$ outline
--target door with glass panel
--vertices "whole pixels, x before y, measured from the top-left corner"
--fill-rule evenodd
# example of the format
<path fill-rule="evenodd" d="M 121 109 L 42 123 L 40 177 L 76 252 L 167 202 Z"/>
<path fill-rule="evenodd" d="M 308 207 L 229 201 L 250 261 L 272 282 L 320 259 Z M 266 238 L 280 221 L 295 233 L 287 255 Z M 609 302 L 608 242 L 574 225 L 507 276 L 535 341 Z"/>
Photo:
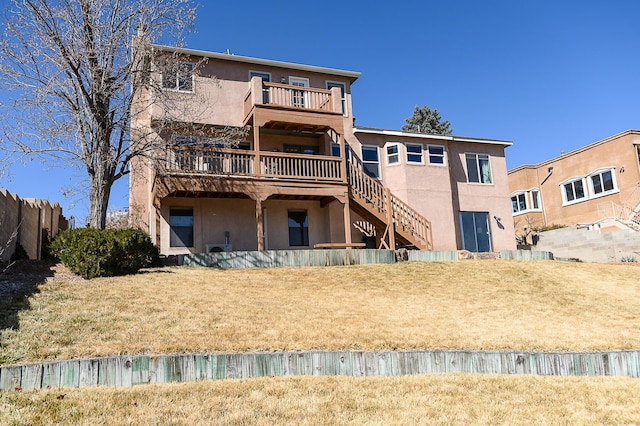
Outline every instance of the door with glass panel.
<path fill-rule="evenodd" d="M 462 248 L 471 252 L 488 252 L 492 251 L 491 237 L 489 223 L 489 212 L 460 212 L 460 223 L 462 239 Z"/>
<path fill-rule="evenodd" d="M 308 92 L 305 90 L 297 90 L 293 89 L 291 92 L 291 106 L 301 108 L 308 108 L 309 101 L 308 96 Z M 293 86 L 302 87 L 309 87 L 309 79 L 305 78 L 295 77 L 289 77 L 289 85 Z"/>

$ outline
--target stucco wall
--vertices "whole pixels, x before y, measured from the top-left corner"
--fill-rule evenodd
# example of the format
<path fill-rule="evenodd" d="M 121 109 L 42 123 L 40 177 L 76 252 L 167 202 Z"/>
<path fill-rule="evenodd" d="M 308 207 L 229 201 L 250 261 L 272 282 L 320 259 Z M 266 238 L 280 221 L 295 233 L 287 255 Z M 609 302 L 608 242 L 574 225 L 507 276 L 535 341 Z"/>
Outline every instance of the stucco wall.
<path fill-rule="evenodd" d="M 526 190 L 537 186 L 541 191 L 544 214 L 542 218 L 544 225 L 560 224 L 570 226 L 580 223 L 590 223 L 603 219 L 613 210 L 612 205 L 627 205 L 633 208 L 640 202 L 640 191 L 638 187 L 640 180 L 640 170 L 636 144 L 640 142 L 640 131 L 627 131 L 537 165 L 521 166 L 509 172 L 509 183 L 511 192 Z M 562 190 L 561 183 L 571 178 L 584 177 L 601 168 L 613 168 L 618 191 L 603 196 L 590 198 L 568 205 L 563 205 Z M 520 218 L 516 215 L 515 220 Z"/>
<path fill-rule="evenodd" d="M 162 200 L 161 215 L 161 253 L 168 254 L 200 253 L 204 252 L 207 244 L 225 244 L 225 232 L 229 232 L 229 241 L 234 250 L 257 250 L 257 235 L 255 221 L 255 201 L 248 199 L 211 198 L 188 198 L 168 197 Z M 342 211 L 342 205 L 336 202 L 321 208 L 319 201 L 275 200 L 267 200 L 262 203 L 266 226 L 266 244 L 268 249 L 302 248 L 289 246 L 288 210 L 308 210 L 309 247 L 313 248 L 313 244 L 335 241 L 344 242 L 344 231 L 341 224 L 331 223 L 332 218 L 342 221 L 342 213 L 338 214 L 337 210 Z M 194 246 L 190 248 L 169 247 L 169 212 L 172 207 L 192 207 L 194 216 Z M 332 240 L 332 236 L 338 236 L 338 240 Z"/>

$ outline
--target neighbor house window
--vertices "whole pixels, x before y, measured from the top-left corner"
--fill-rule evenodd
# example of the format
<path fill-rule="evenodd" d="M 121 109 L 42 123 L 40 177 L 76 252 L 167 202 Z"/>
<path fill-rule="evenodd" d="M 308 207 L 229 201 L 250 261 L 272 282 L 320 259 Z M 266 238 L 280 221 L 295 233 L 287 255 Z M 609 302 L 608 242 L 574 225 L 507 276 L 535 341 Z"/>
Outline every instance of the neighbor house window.
<path fill-rule="evenodd" d="M 518 193 L 520 194 L 513 195 L 511 198 L 513 212 L 515 213 L 527 210 L 526 195 L 525 193 Z"/>
<path fill-rule="evenodd" d="M 511 195 L 512 210 L 514 215 L 521 213 L 532 211 L 540 211 L 540 194 L 538 189 L 530 189 L 532 190 L 518 192 Z"/>
<path fill-rule="evenodd" d="M 188 92 L 193 92 L 193 76 L 194 64 L 187 62 L 173 63 L 167 61 L 162 72 L 162 88 L 167 89 Z"/>
<path fill-rule="evenodd" d="M 563 200 L 564 204 L 576 202 L 586 198 L 586 195 L 584 183 L 584 178 L 578 178 L 568 181 L 561 183 Z"/>
<path fill-rule="evenodd" d="M 380 177 L 379 161 L 378 150 L 378 146 L 362 145 L 362 163 L 363 171 L 372 178 L 379 179 Z"/>
<path fill-rule="evenodd" d="M 288 212 L 289 243 L 290 246 L 309 246 L 308 225 L 308 216 L 306 210 L 293 210 Z"/>
<path fill-rule="evenodd" d="M 492 182 L 492 177 L 489 159 L 489 156 L 485 154 L 465 154 L 466 161 L 468 182 L 474 183 L 491 184 Z"/>
<path fill-rule="evenodd" d="M 194 222 L 193 217 L 193 208 L 171 208 L 169 215 L 170 239 L 170 247 L 194 247 L 194 233 L 193 226 Z"/>
<path fill-rule="evenodd" d="M 429 164 L 444 165 L 444 146 L 438 145 L 428 145 L 427 149 L 428 151 L 428 156 Z"/>
<path fill-rule="evenodd" d="M 397 164 L 399 163 L 399 145 L 397 144 L 390 144 L 392 145 L 387 145 L 386 149 L 387 157 L 387 163 L 388 165 Z"/>
<path fill-rule="evenodd" d="M 420 144 L 415 144 L 407 143 L 406 145 L 407 163 L 423 164 L 423 146 Z"/>
<path fill-rule="evenodd" d="M 589 176 L 590 188 L 592 192 L 592 196 L 598 196 L 613 192 L 617 189 L 613 169 L 606 169 L 604 170 L 599 170 L 593 173 Z"/>

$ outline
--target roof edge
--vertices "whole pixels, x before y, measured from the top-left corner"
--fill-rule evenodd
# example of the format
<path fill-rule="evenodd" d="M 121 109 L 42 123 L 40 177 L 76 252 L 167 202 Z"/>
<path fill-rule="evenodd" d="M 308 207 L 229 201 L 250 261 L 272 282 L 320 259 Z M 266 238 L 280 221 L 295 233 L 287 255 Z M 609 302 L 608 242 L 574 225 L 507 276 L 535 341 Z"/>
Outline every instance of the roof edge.
<path fill-rule="evenodd" d="M 417 133 L 394 130 L 371 128 L 356 126 L 355 125 L 352 132 L 356 133 L 375 134 L 392 136 L 409 137 L 424 139 L 433 139 L 445 141 L 460 142 L 479 143 L 508 146 L 514 145 L 512 141 L 468 137 L 449 135 L 440 135 L 421 133 Z"/>
<path fill-rule="evenodd" d="M 353 82 L 361 76 L 360 72 L 323 67 L 264 59 L 225 53 L 214 52 L 185 48 L 174 47 L 170 46 L 156 44 L 152 44 L 151 47 L 153 49 L 186 55 L 197 56 L 221 60 L 233 61 L 273 67 L 286 68 L 317 73 L 335 75 L 349 78 Z"/>

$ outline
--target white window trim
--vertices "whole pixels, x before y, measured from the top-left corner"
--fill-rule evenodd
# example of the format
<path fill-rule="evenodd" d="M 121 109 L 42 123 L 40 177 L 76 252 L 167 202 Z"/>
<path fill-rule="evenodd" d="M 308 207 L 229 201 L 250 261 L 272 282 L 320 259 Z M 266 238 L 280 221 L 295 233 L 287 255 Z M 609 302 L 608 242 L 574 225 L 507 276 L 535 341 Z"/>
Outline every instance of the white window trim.
<path fill-rule="evenodd" d="M 386 159 L 386 165 L 390 167 L 401 165 L 401 148 L 400 150 L 401 143 L 397 142 L 389 142 L 384 145 L 384 151 Z M 394 145 L 396 148 L 396 153 L 394 154 L 389 154 L 388 149 L 389 147 L 393 147 Z M 396 162 L 390 162 L 390 156 L 396 156 L 397 158 Z"/>
<path fill-rule="evenodd" d="M 587 184 L 586 177 L 582 176 L 574 176 L 560 183 L 559 186 L 561 191 L 562 201 L 562 207 L 575 204 L 589 200 L 589 193 Z M 575 182 L 578 181 L 582 181 L 583 189 L 584 193 L 584 197 L 576 199 L 569 201 L 566 196 L 565 185 L 569 183 Z"/>
<path fill-rule="evenodd" d="M 591 172 L 584 176 L 575 176 L 565 180 L 559 184 L 563 201 L 562 206 L 567 206 L 615 194 L 620 192 L 617 182 L 617 179 L 615 171 L 615 165 L 610 167 L 599 168 Z M 591 178 L 596 175 L 601 174 L 608 171 L 611 171 L 613 185 L 615 189 L 597 194 L 595 192 L 594 186 Z M 576 200 L 568 201 L 565 193 L 564 185 L 571 182 L 577 181 L 578 180 L 582 180 L 585 197 Z"/>
<path fill-rule="evenodd" d="M 168 87 L 164 87 L 164 74 L 162 70 L 160 70 L 160 74 L 161 84 L 162 90 L 171 92 L 184 93 L 195 93 L 195 72 L 196 64 L 192 62 L 188 61 L 179 61 L 178 64 L 178 68 L 184 64 L 189 64 L 192 66 L 191 75 L 191 90 L 183 90 L 179 89 L 179 76 L 177 72 L 176 75 L 175 86 L 172 88 Z"/>
<path fill-rule="evenodd" d="M 525 209 L 519 210 L 516 212 L 512 212 L 512 216 L 517 216 L 523 214 L 534 212 L 542 212 L 542 207 L 539 188 L 534 187 L 527 190 L 523 190 L 515 191 L 510 194 L 510 201 L 514 197 L 524 194 L 525 198 Z M 534 191 L 538 193 L 538 208 L 533 208 Z"/>
<path fill-rule="evenodd" d="M 481 153 L 465 152 L 464 157 L 465 161 L 464 162 L 466 175 L 467 179 L 467 183 L 473 185 L 494 185 L 494 178 L 491 163 L 491 155 L 485 153 Z M 476 158 L 476 163 L 479 180 L 480 179 L 481 173 L 479 158 L 479 156 L 486 156 L 488 161 L 489 171 L 491 182 L 473 182 L 469 180 L 469 173 L 467 169 L 467 163 L 466 159 L 467 155 L 474 155 Z"/>
<path fill-rule="evenodd" d="M 605 167 L 593 171 L 586 176 L 589 188 L 590 194 L 590 199 L 594 199 L 618 193 L 620 192 L 619 188 L 617 184 L 617 180 L 615 171 L 615 167 Z M 608 191 L 604 191 L 598 194 L 595 193 L 595 189 L 591 178 L 596 175 L 600 175 L 607 171 L 611 172 L 613 187 L 613 189 Z"/>
<path fill-rule="evenodd" d="M 380 180 L 382 179 L 380 163 L 380 154 L 379 147 L 376 145 L 370 145 L 362 144 L 361 147 L 361 153 L 360 151 L 362 162 L 363 164 L 367 163 L 368 164 L 374 164 L 374 163 L 373 161 L 365 161 L 364 158 L 364 151 L 365 147 L 368 148 L 372 148 L 376 150 L 378 159 L 375 163 L 376 164 L 377 164 L 378 177 L 373 177 L 369 176 L 373 179 Z"/>
<path fill-rule="evenodd" d="M 447 163 L 447 160 L 446 149 L 444 145 L 434 144 L 428 144 L 425 151 L 426 151 L 426 157 L 430 157 L 429 147 L 438 147 L 442 148 L 443 152 L 442 156 L 443 162 L 444 163 L 432 163 L 429 158 L 426 160 L 422 159 L 425 161 L 431 166 L 444 167 L 446 167 Z"/>
<path fill-rule="evenodd" d="M 407 142 L 404 144 L 405 156 L 404 154 L 405 161 L 407 165 L 412 165 L 417 166 L 425 164 L 425 150 L 423 145 L 421 144 Z M 414 161 L 410 161 L 409 158 L 410 155 L 420 155 L 420 162 Z M 412 152 L 408 151 L 410 146 L 413 147 L 417 147 L 420 149 L 420 153 Z"/>

